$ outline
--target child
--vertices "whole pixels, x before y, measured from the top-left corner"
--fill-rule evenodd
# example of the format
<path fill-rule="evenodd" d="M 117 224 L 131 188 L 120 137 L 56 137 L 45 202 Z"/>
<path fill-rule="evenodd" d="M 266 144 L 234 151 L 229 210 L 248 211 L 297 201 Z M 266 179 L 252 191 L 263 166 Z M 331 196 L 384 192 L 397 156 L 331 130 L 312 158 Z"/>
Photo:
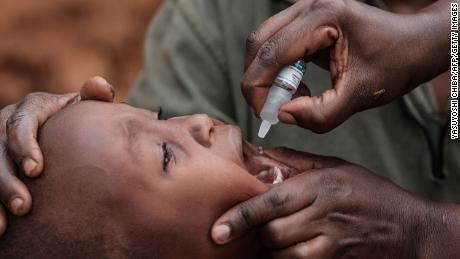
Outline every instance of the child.
<path fill-rule="evenodd" d="M 198 115 L 159 120 L 156 113 L 132 107 L 128 105 L 86 101 L 68 107 L 50 119 L 40 131 L 40 143 L 44 154 L 46 167 L 42 177 L 35 180 L 24 179 L 34 198 L 34 208 L 27 217 L 9 219 L 11 231 L 0 238 L 0 258 L 263 258 L 267 257 L 254 232 L 228 246 L 217 246 L 211 241 L 209 233 L 211 225 L 220 214 L 234 205 L 267 190 L 267 185 L 248 172 L 260 171 L 264 166 L 273 165 L 274 161 L 251 159 L 247 151 L 244 156 L 241 134 L 238 128 L 220 123 L 202 115 Z M 286 174 L 289 169 L 280 165 Z"/>

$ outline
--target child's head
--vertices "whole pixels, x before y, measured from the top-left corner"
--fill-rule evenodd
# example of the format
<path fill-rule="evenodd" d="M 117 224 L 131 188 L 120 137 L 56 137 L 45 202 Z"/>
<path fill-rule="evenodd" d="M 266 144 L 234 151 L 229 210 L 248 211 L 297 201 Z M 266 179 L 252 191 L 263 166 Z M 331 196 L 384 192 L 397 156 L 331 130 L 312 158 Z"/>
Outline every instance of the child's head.
<path fill-rule="evenodd" d="M 259 247 L 253 234 L 228 246 L 219 247 L 212 243 L 209 233 L 213 221 L 222 213 L 234 205 L 266 190 L 266 186 L 247 172 L 244 166 L 240 131 L 234 127 L 215 123 L 206 116 L 200 115 L 173 118 L 168 120 L 158 120 L 156 113 L 131 107 L 125 104 L 113 104 L 87 101 L 67 108 L 49 120 L 40 132 L 40 142 L 45 158 L 45 171 L 41 178 L 27 182 L 34 199 L 34 207 L 31 214 L 23 218 L 10 219 L 10 229 L 0 241 L 0 255 L 37 258 L 67 257 L 72 258 L 104 257 L 159 258 L 253 258 Z"/>

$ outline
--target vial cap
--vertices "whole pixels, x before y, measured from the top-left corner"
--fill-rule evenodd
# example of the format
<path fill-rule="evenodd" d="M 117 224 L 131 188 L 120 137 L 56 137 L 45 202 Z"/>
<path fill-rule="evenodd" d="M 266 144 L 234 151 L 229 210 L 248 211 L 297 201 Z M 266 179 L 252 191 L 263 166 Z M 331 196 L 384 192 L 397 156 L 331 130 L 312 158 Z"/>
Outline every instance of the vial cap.
<path fill-rule="evenodd" d="M 304 75 L 306 71 L 306 65 L 304 61 L 300 60 L 291 65 L 291 67 L 292 67 L 297 70 Z"/>

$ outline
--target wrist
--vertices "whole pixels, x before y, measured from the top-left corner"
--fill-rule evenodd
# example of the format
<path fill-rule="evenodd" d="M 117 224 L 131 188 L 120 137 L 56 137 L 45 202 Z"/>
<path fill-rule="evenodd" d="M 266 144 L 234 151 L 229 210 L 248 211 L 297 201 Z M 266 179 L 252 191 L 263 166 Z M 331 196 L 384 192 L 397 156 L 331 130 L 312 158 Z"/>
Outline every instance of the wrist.
<path fill-rule="evenodd" d="M 420 209 L 418 217 L 419 221 L 416 227 L 416 236 L 415 240 L 416 252 L 416 258 L 423 259 L 430 259 L 432 258 L 443 259 L 460 258 L 460 250 L 458 247 L 458 242 L 460 239 L 460 223 L 458 219 L 460 219 L 460 210 L 458 205 L 443 204 L 427 201 L 422 201 L 423 205 Z"/>
<path fill-rule="evenodd" d="M 409 63 L 408 71 L 412 71 L 410 83 L 414 87 L 422 83 L 429 81 L 438 75 L 448 70 L 450 62 L 450 49 L 449 45 L 450 33 L 450 4 L 446 1 L 440 1 L 411 15 L 402 15 L 403 23 L 403 32 L 408 35 L 407 42 L 402 43 L 406 46 Z"/>

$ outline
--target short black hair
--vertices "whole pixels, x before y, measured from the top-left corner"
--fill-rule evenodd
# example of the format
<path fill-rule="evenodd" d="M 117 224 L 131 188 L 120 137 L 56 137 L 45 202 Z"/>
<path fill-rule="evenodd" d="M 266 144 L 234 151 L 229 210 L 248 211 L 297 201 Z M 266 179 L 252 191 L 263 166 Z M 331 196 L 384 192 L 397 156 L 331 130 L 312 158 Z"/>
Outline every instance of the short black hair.
<path fill-rule="evenodd" d="M 135 253 L 122 245 L 106 217 L 102 214 L 94 214 L 88 215 L 77 203 L 73 203 L 71 199 L 64 201 L 66 206 L 57 211 L 52 211 L 53 206 L 46 205 L 60 199 L 66 200 L 68 195 L 63 195 L 57 199 L 50 196 L 57 196 L 53 191 L 53 187 L 49 185 L 48 172 L 44 172 L 43 178 L 33 180 L 23 179 L 31 192 L 34 202 L 32 210 L 29 214 L 23 217 L 8 216 L 8 227 L 6 233 L 0 237 L 0 258 L 18 259 L 57 258 L 129 258 L 128 254 Z M 73 213 L 71 219 L 79 219 L 72 222 L 56 220 L 56 218 L 61 218 L 61 213 Z M 65 178 L 65 172 L 59 176 Z M 84 196 L 85 192 L 80 194 Z"/>

